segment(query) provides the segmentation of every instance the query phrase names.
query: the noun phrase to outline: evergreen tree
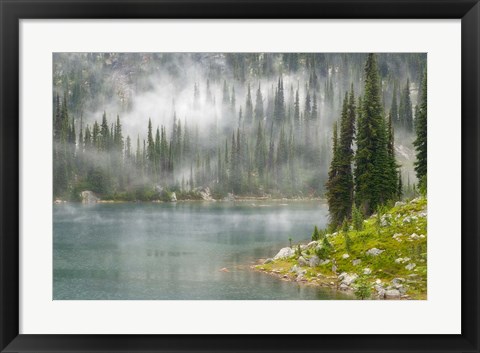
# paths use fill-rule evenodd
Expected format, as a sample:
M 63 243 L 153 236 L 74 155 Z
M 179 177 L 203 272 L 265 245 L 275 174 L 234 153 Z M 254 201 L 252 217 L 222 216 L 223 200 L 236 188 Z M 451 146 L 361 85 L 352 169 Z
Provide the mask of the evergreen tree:
M 338 144 L 338 140 L 337 123 L 335 122 L 333 127 L 332 150 L 332 158 L 328 175 L 328 180 L 326 184 L 327 196 L 329 211 L 330 222 L 333 228 L 337 227 L 341 219 L 342 211 L 342 203 L 339 197 L 337 197 L 340 188 L 338 170 L 339 172 L 339 157 L 340 159 Z
M 391 106 L 390 111 L 390 115 L 393 122 L 394 126 L 399 126 L 398 103 L 397 105 L 397 85 L 395 82 L 393 90 L 393 94 Z
M 390 178 L 385 179 L 385 173 L 390 174 L 390 159 L 388 153 L 388 144 L 387 129 L 383 115 L 383 109 L 381 99 L 380 78 L 379 78 L 376 55 L 369 53 L 365 67 L 365 86 L 361 112 L 358 119 L 357 128 L 357 149 L 355 157 L 355 183 L 356 201 L 364 214 L 368 215 L 373 213 L 377 207 L 394 196 L 395 190 L 392 194 L 392 184 Z
M 253 122 L 253 105 L 251 95 L 250 84 L 248 84 L 246 101 L 245 108 L 245 120 L 247 123 L 248 124 L 252 124 Z
M 294 117 L 294 123 L 296 127 L 297 130 L 297 132 L 300 126 L 300 110 L 299 93 L 297 88 L 295 96 L 294 109 L 294 114 L 293 119 Z
M 340 225 L 342 221 L 349 219 L 351 216 L 351 209 L 353 201 L 353 191 L 354 187 L 352 171 L 353 149 L 352 149 L 355 130 L 355 100 L 352 86 L 350 97 L 347 93 L 344 99 L 342 111 L 339 141 L 334 141 L 334 145 L 338 144 L 334 151 L 334 160 L 336 173 L 334 177 L 330 178 L 327 184 L 327 196 L 329 203 L 330 221 L 332 227 L 336 228 Z
M 413 131 L 413 113 L 412 104 L 410 96 L 410 83 L 408 79 L 401 96 L 399 110 L 399 116 L 400 126 L 404 128 L 405 130 L 410 132 Z
M 416 138 L 414 144 L 416 152 L 415 171 L 420 186 L 426 191 L 427 165 L 427 74 L 425 69 L 423 76 L 419 107 L 415 123 Z
M 110 145 L 110 138 L 111 136 L 109 130 L 110 130 L 108 124 L 106 115 L 105 111 L 102 116 L 102 121 L 100 131 L 101 138 L 100 143 L 100 148 L 102 151 L 106 151 L 109 149 Z
M 155 169 L 155 144 L 153 136 L 151 119 L 149 119 L 148 123 L 147 142 L 147 146 L 146 157 L 148 161 L 148 170 L 151 174 Z
M 260 84 L 259 85 L 256 95 L 255 108 L 255 121 L 263 121 L 264 115 L 263 98 L 262 96 Z

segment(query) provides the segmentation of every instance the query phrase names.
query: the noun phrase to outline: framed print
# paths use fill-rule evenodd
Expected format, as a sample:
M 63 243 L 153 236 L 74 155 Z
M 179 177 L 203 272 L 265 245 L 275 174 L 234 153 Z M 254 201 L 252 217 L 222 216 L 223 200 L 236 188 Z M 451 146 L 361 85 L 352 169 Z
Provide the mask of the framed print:
M 439 1 L 325 2 L 220 2 L 46 1 L 2 1 L 1 198 L 2 212 L 0 348 L 2 352 L 141 351 L 418 351 L 478 352 L 478 184 L 479 6 L 477 1 Z

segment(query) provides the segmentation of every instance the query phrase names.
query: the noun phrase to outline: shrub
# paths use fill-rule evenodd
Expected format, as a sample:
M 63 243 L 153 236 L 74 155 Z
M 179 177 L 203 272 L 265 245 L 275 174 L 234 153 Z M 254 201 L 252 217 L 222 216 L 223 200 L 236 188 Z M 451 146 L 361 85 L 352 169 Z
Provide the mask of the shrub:
M 311 238 L 313 241 L 318 241 L 320 238 L 320 234 L 317 226 L 315 224 L 313 233 L 312 235 Z
M 352 219 L 353 227 L 357 232 L 363 230 L 363 224 L 364 218 L 360 210 L 356 207 L 355 203 L 354 202 L 352 209 Z
M 371 294 L 371 290 L 370 285 L 366 276 L 360 276 L 357 280 L 355 286 L 355 295 L 357 298 L 362 300 L 370 298 Z

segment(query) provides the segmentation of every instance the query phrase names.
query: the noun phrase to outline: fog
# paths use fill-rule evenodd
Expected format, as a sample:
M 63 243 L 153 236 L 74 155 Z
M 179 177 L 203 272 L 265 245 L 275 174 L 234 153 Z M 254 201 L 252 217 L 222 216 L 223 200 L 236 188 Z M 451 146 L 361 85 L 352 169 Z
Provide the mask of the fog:
M 240 136 L 242 145 L 239 149 L 241 186 L 224 186 L 221 191 L 235 189 L 235 193 L 255 193 L 275 190 L 298 189 L 304 195 L 310 193 L 321 196 L 331 157 L 331 135 L 333 123 L 339 120 L 343 98 L 352 86 L 356 98 L 363 94 L 363 67 L 366 55 L 353 53 L 301 54 L 150 53 L 56 53 L 53 57 L 53 96 L 66 97 L 69 116 L 75 129 L 75 156 L 81 155 L 85 164 L 100 166 L 112 159 L 110 150 L 88 149 L 79 132 L 85 137 L 85 128 L 92 130 L 95 121 L 100 125 L 105 112 L 109 126 L 113 127 L 118 115 L 121 123 L 122 139 L 122 174 L 131 175 L 131 185 L 137 185 L 148 182 L 167 185 L 179 184 L 181 180 L 204 175 L 195 183 L 195 187 L 220 185 L 222 168 L 231 180 L 234 168 L 227 159 L 233 145 L 232 137 Z M 417 103 L 418 89 L 421 73 L 426 63 L 426 54 L 379 54 L 378 58 L 386 117 L 391 108 L 394 86 L 397 86 L 397 103 L 405 83 L 410 80 L 410 96 L 413 109 Z M 399 128 L 395 130 L 396 151 L 403 177 L 414 183 L 413 160 L 413 132 Z M 148 124 L 151 119 L 153 140 L 157 129 L 165 129 L 170 167 L 144 165 L 148 154 Z M 259 181 L 251 181 L 248 176 L 259 174 L 254 169 L 262 160 L 256 160 L 255 150 L 258 146 L 258 123 L 261 122 L 267 158 L 273 143 L 275 169 L 266 177 L 260 174 Z M 248 87 L 255 116 L 257 89 L 261 91 L 264 113 L 260 119 L 246 120 Z M 275 98 L 280 89 L 280 79 L 285 113 L 278 113 Z M 298 90 L 300 121 L 294 122 L 295 98 Z M 282 133 L 288 146 L 288 157 L 281 159 Z M 138 155 L 143 159 L 145 172 L 139 173 Z M 308 121 L 315 102 L 317 106 L 316 117 Z M 131 141 L 130 155 L 125 151 L 127 135 Z M 272 178 L 272 174 L 281 175 L 273 182 L 263 178 Z M 115 188 L 121 188 L 125 182 L 117 180 Z M 310 95 L 310 107 L 306 106 L 307 95 Z M 141 149 L 137 151 L 137 138 Z M 229 94 L 225 98 L 225 86 Z M 254 183 L 261 186 L 248 187 Z

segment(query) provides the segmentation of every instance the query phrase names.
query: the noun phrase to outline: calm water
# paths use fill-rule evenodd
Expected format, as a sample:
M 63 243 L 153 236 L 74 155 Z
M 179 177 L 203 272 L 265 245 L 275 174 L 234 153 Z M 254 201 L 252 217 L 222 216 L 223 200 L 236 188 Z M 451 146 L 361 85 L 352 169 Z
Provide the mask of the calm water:
M 53 293 L 54 299 L 259 299 L 344 299 L 331 291 L 283 281 L 265 274 L 254 272 L 248 268 L 258 259 L 274 256 L 281 247 L 287 246 L 290 235 L 296 241 L 309 239 L 313 222 L 322 227 L 326 221 L 327 213 L 325 204 L 318 202 L 255 203 L 197 202 L 159 204 L 139 203 L 82 205 L 78 204 L 54 205 L 53 230 L 53 264 L 54 272 Z M 229 272 L 221 272 L 221 268 L 227 268 Z

